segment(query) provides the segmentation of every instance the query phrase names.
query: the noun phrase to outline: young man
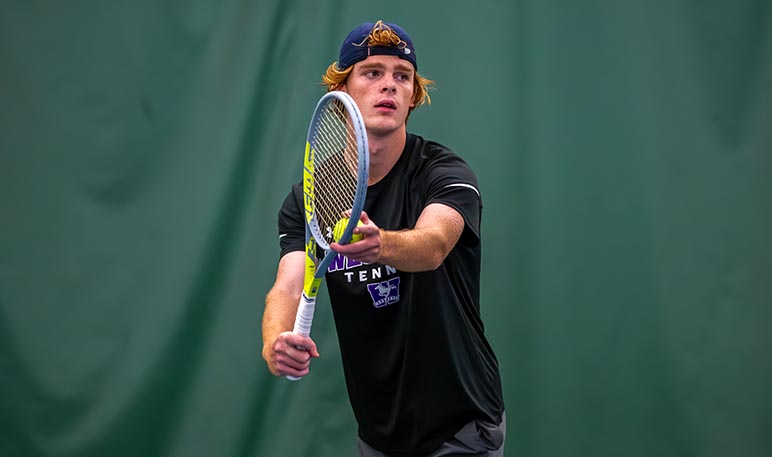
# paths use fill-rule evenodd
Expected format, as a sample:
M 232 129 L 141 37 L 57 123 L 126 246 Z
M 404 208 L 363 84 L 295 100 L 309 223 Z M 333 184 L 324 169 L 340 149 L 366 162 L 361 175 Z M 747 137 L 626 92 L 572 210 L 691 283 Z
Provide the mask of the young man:
M 505 418 L 497 360 L 484 334 L 479 305 L 481 200 L 475 175 L 465 162 L 446 148 L 406 131 L 406 120 L 413 109 L 428 100 L 427 87 L 433 82 L 418 75 L 416 55 L 411 39 L 399 26 L 378 21 L 357 26 L 342 43 L 339 59 L 329 67 L 323 79 L 329 90 L 344 90 L 356 101 L 364 118 L 370 149 L 370 171 L 363 225 L 354 230 L 365 238 L 347 245 L 331 244 L 340 257 L 329 269 L 325 277 L 335 320 L 349 397 L 359 428 L 358 447 L 362 456 L 451 455 L 503 456 Z M 275 284 L 267 295 L 263 323 L 263 355 L 273 375 L 307 375 L 311 359 L 320 356 L 312 339 L 291 333 L 304 278 L 304 233 L 302 188 L 296 183 L 279 212 L 281 256 Z

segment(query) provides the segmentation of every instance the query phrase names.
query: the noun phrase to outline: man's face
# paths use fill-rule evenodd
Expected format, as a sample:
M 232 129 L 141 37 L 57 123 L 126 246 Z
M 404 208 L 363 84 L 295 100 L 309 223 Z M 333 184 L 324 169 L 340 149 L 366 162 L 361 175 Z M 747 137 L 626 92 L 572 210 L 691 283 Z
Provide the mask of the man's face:
M 382 55 L 375 55 L 355 64 L 342 89 L 352 96 L 362 113 L 367 131 L 369 135 L 384 136 L 404 128 L 409 111 L 412 106 L 413 84 L 415 73 L 413 66 L 407 61 L 396 56 Z

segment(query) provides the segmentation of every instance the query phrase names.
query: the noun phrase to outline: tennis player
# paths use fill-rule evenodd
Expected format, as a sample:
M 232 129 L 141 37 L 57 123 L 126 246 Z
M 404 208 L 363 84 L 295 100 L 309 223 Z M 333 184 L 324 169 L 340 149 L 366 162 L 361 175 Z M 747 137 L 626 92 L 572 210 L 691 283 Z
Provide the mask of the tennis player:
M 370 152 L 369 182 L 361 226 L 354 230 L 365 238 L 347 245 L 331 244 L 338 256 L 327 270 L 325 279 L 335 321 L 349 397 L 358 425 L 358 448 L 361 456 L 503 456 L 506 424 L 498 362 L 485 334 L 480 314 L 481 216 L 482 202 L 476 178 L 468 164 L 444 146 L 407 131 L 407 120 L 413 109 L 430 100 L 427 91 L 433 82 L 419 75 L 416 51 L 408 34 L 400 26 L 380 21 L 359 25 L 343 41 L 338 60 L 329 66 L 322 80 L 329 90 L 343 90 L 354 98 L 365 120 Z M 291 333 L 303 282 L 305 262 L 303 194 L 300 182 L 294 186 L 281 207 L 278 220 L 281 255 L 275 283 L 267 295 L 263 323 L 263 356 L 274 376 L 306 376 L 311 360 L 319 356 L 314 340 Z

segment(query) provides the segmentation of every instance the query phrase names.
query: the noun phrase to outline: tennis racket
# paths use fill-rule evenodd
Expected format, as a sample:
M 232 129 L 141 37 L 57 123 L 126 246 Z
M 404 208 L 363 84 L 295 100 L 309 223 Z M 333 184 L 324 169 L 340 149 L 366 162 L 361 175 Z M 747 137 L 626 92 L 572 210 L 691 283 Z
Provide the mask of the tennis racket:
M 337 253 L 330 249 L 330 243 L 334 241 L 335 228 L 341 219 L 348 217 L 345 228 L 337 241 L 342 244 L 348 243 L 358 222 L 364 205 L 367 187 L 369 166 L 369 152 L 364 122 L 361 114 L 353 99 L 346 92 L 332 91 L 324 95 L 317 104 L 308 131 L 304 157 L 303 178 L 305 221 L 305 250 L 306 256 L 304 286 L 296 316 L 293 333 L 309 337 L 315 309 L 316 299 L 324 274 Z M 320 261 L 317 256 L 317 246 L 325 252 Z M 300 377 L 286 376 L 292 381 Z

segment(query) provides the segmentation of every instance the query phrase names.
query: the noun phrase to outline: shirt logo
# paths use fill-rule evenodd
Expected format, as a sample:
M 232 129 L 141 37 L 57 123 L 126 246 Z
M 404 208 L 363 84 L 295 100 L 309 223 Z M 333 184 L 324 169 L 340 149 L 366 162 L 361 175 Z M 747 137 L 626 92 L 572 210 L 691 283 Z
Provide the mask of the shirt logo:
M 376 308 L 380 308 L 394 303 L 400 300 L 400 288 L 399 290 L 400 280 L 399 276 L 385 281 L 375 283 L 367 284 L 367 288 L 373 301 L 373 306 Z

